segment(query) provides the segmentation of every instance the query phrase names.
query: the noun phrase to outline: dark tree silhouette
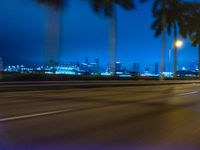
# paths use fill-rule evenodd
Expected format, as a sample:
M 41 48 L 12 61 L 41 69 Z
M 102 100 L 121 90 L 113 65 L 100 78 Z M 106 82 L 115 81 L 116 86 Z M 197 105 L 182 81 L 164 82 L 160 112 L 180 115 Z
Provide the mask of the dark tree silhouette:
M 178 33 L 178 31 L 179 28 L 183 28 L 180 26 L 183 26 L 183 18 L 182 20 L 184 7 L 182 0 L 155 0 L 153 6 L 152 11 L 153 13 L 154 21 L 151 27 L 154 31 L 155 29 L 155 36 L 157 37 L 162 34 L 164 36 L 165 30 L 170 36 L 173 30 L 174 42 L 173 41 L 174 49 L 174 78 L 178 77 L 177 76 L 177 47 L 175 44 L 176 40 L 177 42 L 177 35 L 179 34 L 177 33 L 183 34 L 179 32 L 182 31 L 180 29 Z M 164 56 L 162 56 L 162 60 L 164 63 Z M 163 55 L 164 53 L 164 49 L 163 47 L 162 51 Z M 165 43 L 164 40 L 163 43 Z M 164 69 L 164 64 L 163 67 Z M 166 38 L 162 38 L 164 39 Z M 162 46 L 164 47 L 166 46 Z
M 57 10 L 58 10 L 62 9 L 64 5 L 64 1 L 62 0 L 36 0 L 37 2 L 46 6 L 52 7 L 53 8 Z
M 195 1 L 193 2 L 195 3 L 187 3 L 185 8 L 184 10 L 184 14 L 183 18 L 184 24 L 181 29 L 184 37 L 186 37 L 188 36 L 192 43 L 192 46 L 197 47 L 198 47 L 198 68 L 199 72 L 198 75 L 200 80 L 200 3 Z

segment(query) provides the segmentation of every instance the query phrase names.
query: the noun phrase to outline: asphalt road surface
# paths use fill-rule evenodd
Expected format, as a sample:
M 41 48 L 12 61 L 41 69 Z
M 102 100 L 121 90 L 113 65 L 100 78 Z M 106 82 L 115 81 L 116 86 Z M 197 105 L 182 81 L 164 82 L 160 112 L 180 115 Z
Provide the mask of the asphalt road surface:
M 0 150 L 71 150 L 75 149 L 79 150 L 94 149 L 118 149 L 122 150 L 126 149 L 147 150 L 168 150 L 170 149 L 177 150 L 181 149 L 186 150 L 196 150 L 200 149 L 200 84 L 196 83 L 187 84 L 159 85 L 109 87 L 83 88 L 69 88 L 46 90 L 7 91 L 0 92 Z

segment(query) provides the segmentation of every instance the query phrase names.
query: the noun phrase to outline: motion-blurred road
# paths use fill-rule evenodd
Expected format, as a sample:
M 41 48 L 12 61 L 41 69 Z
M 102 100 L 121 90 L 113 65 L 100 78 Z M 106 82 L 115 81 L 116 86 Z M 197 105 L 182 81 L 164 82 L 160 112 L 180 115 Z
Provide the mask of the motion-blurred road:
M 46 150 L 91 149 L 153 149 L 182 149 L 187 150 L 196 149 L 200 149 L 200 84 L 196 83 L 163 85 L 123 86 L 99 87 L 85 88 L 62 88 L 47 90 L 24 90 L 17 91 L 16 84 L 4 84 L 0 85 L 1 88 L 8 86 L 13 89 L 16 88 L 16 91 L 0 91 L 0 150 Z M 49 87 L 57 83 L 49 83 Z M 22 82 L 21 86 L 25 85 Z

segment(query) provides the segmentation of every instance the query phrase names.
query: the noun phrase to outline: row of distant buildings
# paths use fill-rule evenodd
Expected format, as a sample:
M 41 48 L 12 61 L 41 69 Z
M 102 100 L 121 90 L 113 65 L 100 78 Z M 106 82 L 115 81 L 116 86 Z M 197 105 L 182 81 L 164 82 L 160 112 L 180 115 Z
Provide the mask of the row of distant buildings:
M 9 72 L 22 72 L 20 73 L 27 72 L 42 72 L 47 73 L 66 74 L 75 74 L 94 75 L 99 75 L 103 73 L 108 73 L 108 75 L 110 71 L 109 66 L 105 67 L 100 66 L 100 60 L 97 58 L 95 58 L 91 63 L 88 58 L 89 57 L 86 57 L 84 62 L 72 62 L 60 65 L 59 65 L 52 61 L 48 61 L 50 62 L 43 66 L 38 66 L 28 67 L 24 65 L 17 65 L 7 66 L 3 67 L 3 61 L 1 57 L 0 58 L 0 69 Z M 124 73 L 128 74 L 128 72 L 136 74 L 140 74 L 141 72 L 141 70 L 140 63 L 133 63 L 131 68 L 129 69 L 123 66 L 121 62 L 116 62 L 116 66 L 115 66 L 117 75 L 118 74 L 124 74 Z M 152 73 L 159 74 L 159 66 L 157 62 L 155 65 L 155 69 Z M 149 68 L 145 68 L 145 72 L 150 72 L 150 70 Z
M 9 66 L 3 67 L 3 61 L 1 57 L 0 58 L 0 70 L 3 71 L 8 72 L 29 73 L 39 73 L 54 74 L 58 74 L 79 75 L 111 75 L 109 64 L 106 68 L 101 67 L 99 58 L 96 58 L 91 62 L 90 63 L 88 57 L 86 57 L 84 62 L 72 62 L 60 65 L 58 65 L 50 61 L 49 64 L 42 66 L 35 65 L 31 67 L 28 67 L 23 65 Z M 159 76 L 160 73 L 159 68 L 159 63 L 155 62 L 153 69 L 151 69 L 146 67 L 142 72 L 141 66 L 139 62 L 133 63 L 130 69 L 127 69 L 125 66 L 124 68 L 121 62 L 116 62 L 116 67 L 115 65 L 116 73 L 117 75 L 122 76 Z M 197 68 L 197 63 L 193 62 L 189 64 L 189 70 L 184 67 L 178 72 L 180 77 L 181 76 L 196 76 L 198 71 Z M 165 72 L 166 76 L 172 77 L 174 75 L 170 72 Z

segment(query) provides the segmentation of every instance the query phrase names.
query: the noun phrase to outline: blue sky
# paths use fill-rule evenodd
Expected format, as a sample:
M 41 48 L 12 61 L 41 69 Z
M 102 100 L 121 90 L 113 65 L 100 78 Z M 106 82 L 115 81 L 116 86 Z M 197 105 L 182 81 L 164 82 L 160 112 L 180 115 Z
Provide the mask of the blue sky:
M 45 42 L 45 28 L 46 10 L 43 6 L 39 6 L 30 0 L 2 0 L 2 4 L 0 6 L 0 56 L 2 56 L 6 65 L 19 64 L 34 64 L 41 63 L 44 57 Z M 102 65 L 106 66 L 108 64 L 109 52 L 109 47 L 108 43 L 109 37 L 109 26 L 110 24 L 109 19 L 99 16 L 93 12 L 89 4 L 80 0 L 69 0 L 68 7 L 62 11 L 62 43 L 60 52 L 61 62 L 63 63 L 71 61 L 83 61 L 87 55 L 91 61 L 92 60 L 97 57 L 100 59 Z M 160 62 L 160 56 L 161 38 L 154 38 L 154 32 L 149 28 L 153 20 L 151 12 L 151 1 L 145 4 L 136 4 L 137 10 L 125 11 L 120 8 L 117 9 L 118 32 L 117 41 L 117 60 L 122 62 L 125 66 L 130 67 L 133 62 L 140 62 L 142 66 L 148 67 L 152 67 L 155 62 Z M 184 65 L 197 60 L 197 48 L 192 48 L 190 42 L 186 40 L 184 42 L 184 47 L 179 50 L 178 55 L 178 61 L 179 65 Z M 166 49 L 169 50 L 172 44 L 172 37 L 168 37 Z M 166 64 L 168 59 L 166 54 Z

